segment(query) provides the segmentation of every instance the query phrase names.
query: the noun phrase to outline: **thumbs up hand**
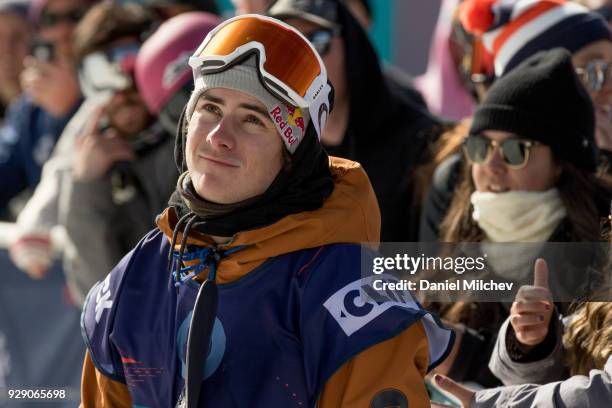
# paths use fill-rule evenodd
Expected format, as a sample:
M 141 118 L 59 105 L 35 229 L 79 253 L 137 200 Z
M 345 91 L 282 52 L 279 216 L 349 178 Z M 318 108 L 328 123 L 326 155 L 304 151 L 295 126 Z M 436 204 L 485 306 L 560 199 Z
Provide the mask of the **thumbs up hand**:
M 533 347 L 541 343 L 547 337 L 549 326 L 553 311 L 552 295 L 549 289 L 548 280 L 549 271 L 545 260 L 539 259 L 535 262 L 534 273 L 534 285 L 523 285 L 519 290 L 510 311 L 510 322 L 515 333 L 517 339 L 523 346 Z

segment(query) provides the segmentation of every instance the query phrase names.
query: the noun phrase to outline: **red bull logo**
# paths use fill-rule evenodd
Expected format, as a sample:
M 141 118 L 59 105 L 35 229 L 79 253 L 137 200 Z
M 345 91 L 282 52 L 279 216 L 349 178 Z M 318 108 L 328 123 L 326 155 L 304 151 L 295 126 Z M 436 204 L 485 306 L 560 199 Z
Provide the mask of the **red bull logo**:
M 281 107 L 277 105 L 269 113 L 275 124 L 279 130 L 289 147 L 293 147 L 295 145 L 299 142 L 299 138 L 293 134 L 295 128 L 299 128 L 303 130 L 304 126 L 303 117 L 301 117 L 301 112 L 299 113 L 300 117 L 296 118 L 290 114 L 287 115 L 287 121 L 283 116 Z M 298 123 L 299 122 L 301 123 L 301 128 Z M 294 114 L 296 109 L 294 109 Z
M 304 120 L 302 113 L 299 107 L 295 108 L 291 106 L 287 106 L 288 116 L 288 122 L 293 126 L 300 128 L 303 136 L 305 131 L 305 127 Z

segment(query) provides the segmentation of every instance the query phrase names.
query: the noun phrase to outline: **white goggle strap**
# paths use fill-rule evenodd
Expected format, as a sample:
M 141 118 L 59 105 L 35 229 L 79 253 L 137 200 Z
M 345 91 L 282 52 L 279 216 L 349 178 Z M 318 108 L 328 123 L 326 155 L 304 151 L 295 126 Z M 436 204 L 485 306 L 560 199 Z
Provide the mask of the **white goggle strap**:
M 331 91 L 330 85 L 327 82 L 319 93 L 316 98 L 310 105 L 309 109 L 310 119 L 312 122 L 318 137 L 320 141 L 322 136 L 322 131 L 325 127 L 327 121 L 330 114 L 329 95 Z

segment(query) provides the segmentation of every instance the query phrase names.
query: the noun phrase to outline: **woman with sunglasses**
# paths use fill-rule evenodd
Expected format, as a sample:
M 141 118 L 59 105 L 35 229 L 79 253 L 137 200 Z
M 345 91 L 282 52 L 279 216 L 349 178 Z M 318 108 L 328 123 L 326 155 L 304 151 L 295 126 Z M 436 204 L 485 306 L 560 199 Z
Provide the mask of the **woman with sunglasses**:
M 519 243 L 574 242 L 595 242 L 601 238 L 600 221 L 607 216 L 611 184 L 595 175 L 596 162 L 594 107 L 574 71 L 569 53 L 561 48 L 535 55 L 495 83 L 475 112 L 468 136 L 464 140 L 463 148 L 467 162 L 448 212 L 441 226 L 441 242 Z M 461 330 L 459 345 L 460 365 L 447 360 L 446 369 L 450 376 L 461 381 L 472 380 L 491 387 L 497 383 L 488 370 L 487 364 L 497 331 L 509 312 L 501 303 L 458 302 L 453 304 L 435 304 L 444 318 L 478 331 Z M 527 253 L 518 253 L 515 262 L 518 271 L 530 272 Z M 507 278 L 518 280 L 520 276 L 514 275 Z M 490 257 L 489 262 L 495 270 L 495 265 Z
M 598 166 L 601 171 L 612 171 L 612 93 L 609 64 L 612 60 L 612 39 L 608 23 L 599 14 L 571 1 L 557 0 L 519 0 L 511 2 L 496 1 L 464 0 L 457 13 L 463 27 L 469 34 L 477 37 L 485 53 L 494 65 L 491 69 L 491 76 L 475 75 L 471 79 L 487 78 L 487 84 L 505 75 L 523 61 L 538 51 L 561 47 L 571 52 L 573 64 L 595 107 L 596 119 L 596 144 L 599 149 Z M 458 153 L 461 149 L 461 135 L 456 132 L 450 132 L 442 136 L 434 148 L 437 166 L 433 174 L 433 183 L 429 191 L 421 220 L 420 240 L 434 241 L 439 239 L 439 225 L 447 211 L 453 191 L 456 187 L 455 180 L 463 165 Z

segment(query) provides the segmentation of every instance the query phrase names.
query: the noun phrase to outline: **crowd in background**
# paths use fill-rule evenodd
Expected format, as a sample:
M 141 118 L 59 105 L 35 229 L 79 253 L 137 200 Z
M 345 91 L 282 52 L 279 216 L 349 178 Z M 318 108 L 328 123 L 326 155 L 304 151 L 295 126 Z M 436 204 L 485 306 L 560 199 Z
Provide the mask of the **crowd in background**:
M 372 21 L 372 8 L 366 0 L 234 0 L 236 14 L 259 13 L 283 20 L 303 33 L 321 55 L 334 88 L 334 110 L 320 138 L 328 154 L 360 162 L 373 186 L 381 213 L 381 242 L 461 242 L 494 243 L 610 242 L 612 182 L 612 42 L 610 27 L 612 5 L 605 1 L 521 0 L 510 1 L 444 0 L 442 4 L 426 73 L 416 79 L 379 60 L 367 33 Z M 60 225 L 66 237 L 61 256 L 71 303 L 80 308 L 88 293 L 155 224 L 177 184 L 178 172 L 173 166 L 176 130 L 194 84 L 187 60 L 209 31 L 223 21 L 215 0 L 94 1 L 90 0 L 0 0 L 0 218 L 17 224 L 18 232 L 9 249 L 12 262 L 31 278 L 43 281 L 54 260 L 51 231 Z M 441 387 L 473 406 L 544 406 L 548 400 L 567 406 L 612 406 L 612 308 L 609 303 L 611 271 L 605 254 L 574 266 L 577 276 L 586 276 L 592 266 L 602 270 L 594 290 L 571 303 L 553 302 L 556 289 L 548 277 L 558 266 L 573 262 L 561 257 L 549 265 L 521 252 L 506 278 L 520 280 L 535 274 L 534 284 L 520 289 L 515 302 L 432 302 L 424 304 L 455 331 L 455 344 L 447 360 L 432 373 L 431 392 Z M 476 394 L 452 381 L 481 389 Z

